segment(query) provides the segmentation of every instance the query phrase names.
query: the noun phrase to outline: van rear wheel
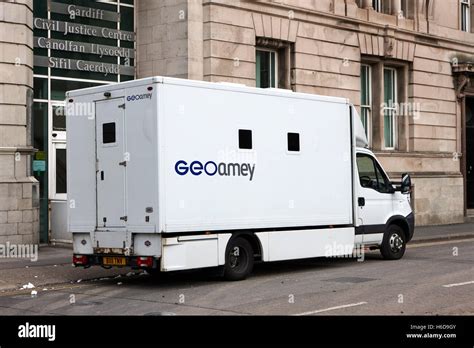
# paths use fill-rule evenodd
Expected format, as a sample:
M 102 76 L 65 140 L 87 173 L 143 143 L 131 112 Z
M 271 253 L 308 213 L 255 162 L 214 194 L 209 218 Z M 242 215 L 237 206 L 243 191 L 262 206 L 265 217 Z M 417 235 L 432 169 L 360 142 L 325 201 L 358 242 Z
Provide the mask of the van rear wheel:
M 254 262 L 253 253 L 253 249 L 250 243 L 246 239 L 238 237 L 231 240 L 228 245 L 226 250 L 224 272 L 224 278 L 228 280 L 235 281 L 242 280 L 246 278 L 252 271 Z
M 406 242 L 405 235 L 401 227 L 394 225 L 390 225 L 384 235 L 383 241 L 380 250 L 382 255 L 384 259 L 391 260 L 399 260 L 404 256 L 406 248 Z

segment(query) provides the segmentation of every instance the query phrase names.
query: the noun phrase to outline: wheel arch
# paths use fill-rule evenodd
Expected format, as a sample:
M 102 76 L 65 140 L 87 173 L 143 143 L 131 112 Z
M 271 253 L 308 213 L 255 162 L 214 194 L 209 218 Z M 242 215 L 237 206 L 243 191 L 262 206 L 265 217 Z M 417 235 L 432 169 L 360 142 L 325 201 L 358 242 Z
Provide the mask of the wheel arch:
M 386 232 L 391 225 L 395 225 L 401 228 L 403 232 L 405 237 L 405 241 L 407 242 L 411 239 L 410 232 L 410 227 L 406 217 L 405 217 L 401 215 L 395 215 L 390 218 L 387 222 L 385 226 L 385 230 Z
M 262 261 L 263 254 L 263 250 L 260 239 L 255 234 L 255 233 L 244 231 L 238 231 L 240 232 L 235 232 L 229 240 L 228 245 L 233 239 L 237 238 L 241 238 L 245 239 L 249 242 L 252 247 L 255 261 Z

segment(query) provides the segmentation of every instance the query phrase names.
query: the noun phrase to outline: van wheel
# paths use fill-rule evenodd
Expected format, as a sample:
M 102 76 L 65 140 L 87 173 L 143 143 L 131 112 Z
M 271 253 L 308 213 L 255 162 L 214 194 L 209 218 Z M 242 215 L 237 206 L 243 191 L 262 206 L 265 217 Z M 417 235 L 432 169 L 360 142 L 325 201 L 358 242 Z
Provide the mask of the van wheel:
M 235 281 L 242 280 L 246 278 L 252 271 L 254 262 L 253 253 L 253 248 L 247 240 L 243 238 L 238 237 L 231 240 L 228 245 L 226 250 L 224 272 L 224 278 L 228 280 Z
M 389 260 L 399 260 L 404 256 L 406 248 L 406 243 L 405 236 L 403 230 L 399 226 L 395 225 L 390 225 L 384 235 L 383 241 L 380 250 L 382 255 L 384 259 Z

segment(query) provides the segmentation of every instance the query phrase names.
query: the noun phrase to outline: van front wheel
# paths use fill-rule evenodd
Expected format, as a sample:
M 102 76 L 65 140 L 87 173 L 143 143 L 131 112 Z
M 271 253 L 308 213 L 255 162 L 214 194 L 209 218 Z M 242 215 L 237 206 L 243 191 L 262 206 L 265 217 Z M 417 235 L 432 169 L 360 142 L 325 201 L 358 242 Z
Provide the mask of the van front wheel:
M 391 260 L 399 260 L 404 256 L 406 248 L 406 242 L 404 233 L 401 227 L 394 225 L 390 225 L 384 235 L 383 241 L 380 250 L 382 255 L 384 259 Z
M 224 272 L 224 278 L 228 280 L 236 281 L 245 279 L 252 271 L 254 262 L 253 253 L 253 248 L 247 240 L 243 238 L 238 237 L 231 240 L 228 245 L 226 250 Z

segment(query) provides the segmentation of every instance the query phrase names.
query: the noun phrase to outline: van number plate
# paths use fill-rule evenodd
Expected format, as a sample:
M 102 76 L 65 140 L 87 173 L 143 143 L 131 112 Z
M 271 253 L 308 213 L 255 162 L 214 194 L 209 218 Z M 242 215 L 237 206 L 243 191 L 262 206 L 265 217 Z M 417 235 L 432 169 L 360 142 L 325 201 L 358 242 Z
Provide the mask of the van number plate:
M 126 263 L 126 258 L 122 257 L 103 257 L 103 265 L 114 266 L 126 266 L 127 262 Z

